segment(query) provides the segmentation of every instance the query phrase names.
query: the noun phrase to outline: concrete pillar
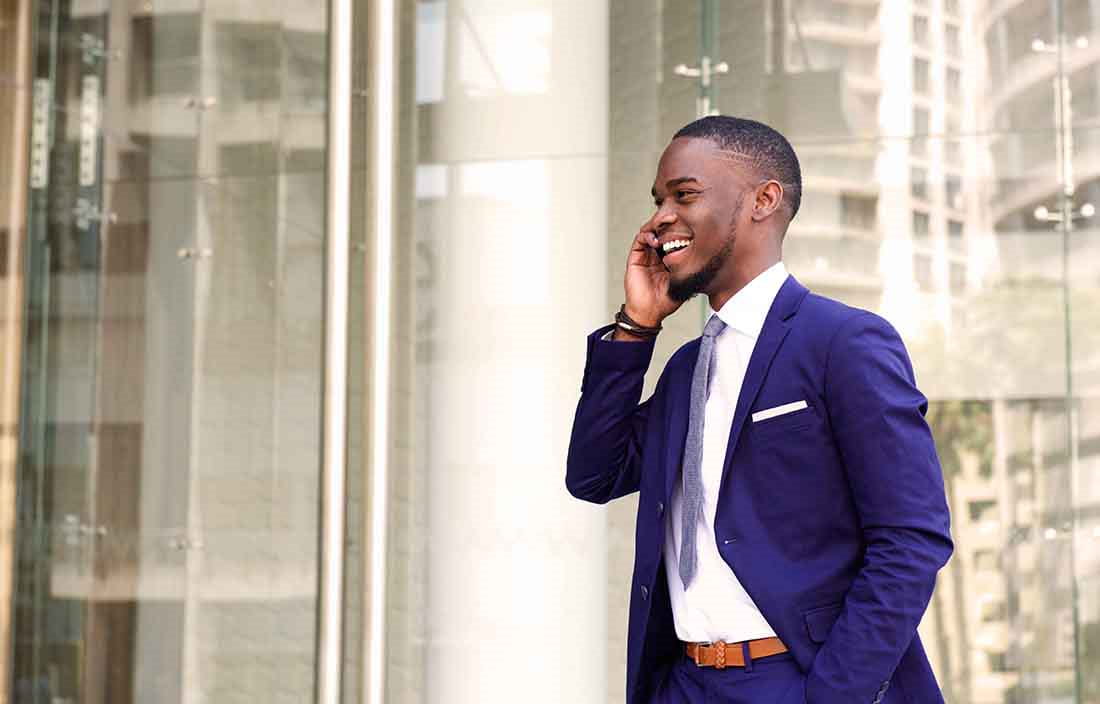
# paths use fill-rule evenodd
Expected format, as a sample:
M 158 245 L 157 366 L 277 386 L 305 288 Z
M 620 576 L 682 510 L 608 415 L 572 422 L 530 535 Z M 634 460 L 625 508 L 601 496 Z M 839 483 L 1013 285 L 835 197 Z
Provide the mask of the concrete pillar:
M 429 290 L 417 307 L 423 323 L 417 346 L 429 352 L 418 362 L 424 425 L 416 437 L 428 495 L 427 534 L 398 538 L 426 544 L 425 701 L 457 704 L 512 701 L 520 694 L 528 703 L 607 702 L 605 511 L 570 498 L 564 487 L 566 448 L 582 376 L 586 333 L 611 317 L 606 294 L 608 85 L 608 10 L 606 2 L 590 0 L 463 1 L 446 4 L 443 94 L 420 105 L 417 244 Z

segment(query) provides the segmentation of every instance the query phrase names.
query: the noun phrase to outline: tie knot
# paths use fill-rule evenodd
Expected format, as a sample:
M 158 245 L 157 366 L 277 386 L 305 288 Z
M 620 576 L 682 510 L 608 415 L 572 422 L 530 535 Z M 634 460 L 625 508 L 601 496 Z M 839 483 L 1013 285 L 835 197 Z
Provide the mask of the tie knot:
M 726 326 L 726 325 L 717 314 L 712 314 L 705 327 L 702 333 L 704 337 L 716 337 Z

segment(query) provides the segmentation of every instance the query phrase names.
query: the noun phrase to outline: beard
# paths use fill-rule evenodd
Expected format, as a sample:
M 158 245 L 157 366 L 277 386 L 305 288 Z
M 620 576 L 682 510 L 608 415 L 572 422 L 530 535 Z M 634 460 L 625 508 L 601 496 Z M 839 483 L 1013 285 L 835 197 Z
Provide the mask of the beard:
M 685 302 L 696 295 L 705 291 L 722 269 L 732 252 L 735 237 L 735 233 L 731 233 L 721 250 L 712 256 L 700 270 L 679 280 L 670 277 L 668 292 L 668 297 L 679 303 Z

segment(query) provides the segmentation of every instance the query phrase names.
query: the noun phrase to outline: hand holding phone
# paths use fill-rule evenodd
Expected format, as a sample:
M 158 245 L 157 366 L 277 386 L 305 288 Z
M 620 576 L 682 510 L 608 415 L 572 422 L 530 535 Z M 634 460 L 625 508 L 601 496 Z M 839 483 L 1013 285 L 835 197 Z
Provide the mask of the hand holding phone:
M 663 264 L 656 233 L 643 227 L 637 234 L 632 244 L 628 259 L 624 280 L 626 313 L 636 322 L 647 327 L 655 327 L 679 308 L 682 302 L 675 301 L 668 296 L 670 272 Z

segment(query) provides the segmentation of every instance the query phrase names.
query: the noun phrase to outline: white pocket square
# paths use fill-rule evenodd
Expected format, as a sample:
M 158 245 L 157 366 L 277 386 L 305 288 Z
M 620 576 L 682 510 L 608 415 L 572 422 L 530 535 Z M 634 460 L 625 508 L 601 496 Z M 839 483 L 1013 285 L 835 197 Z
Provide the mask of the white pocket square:
M 754 423 L 807 408 L 808 406 L 804 399 L 799 401 L 790 403 L 766 409 L 753 413 L 751 417 Z

